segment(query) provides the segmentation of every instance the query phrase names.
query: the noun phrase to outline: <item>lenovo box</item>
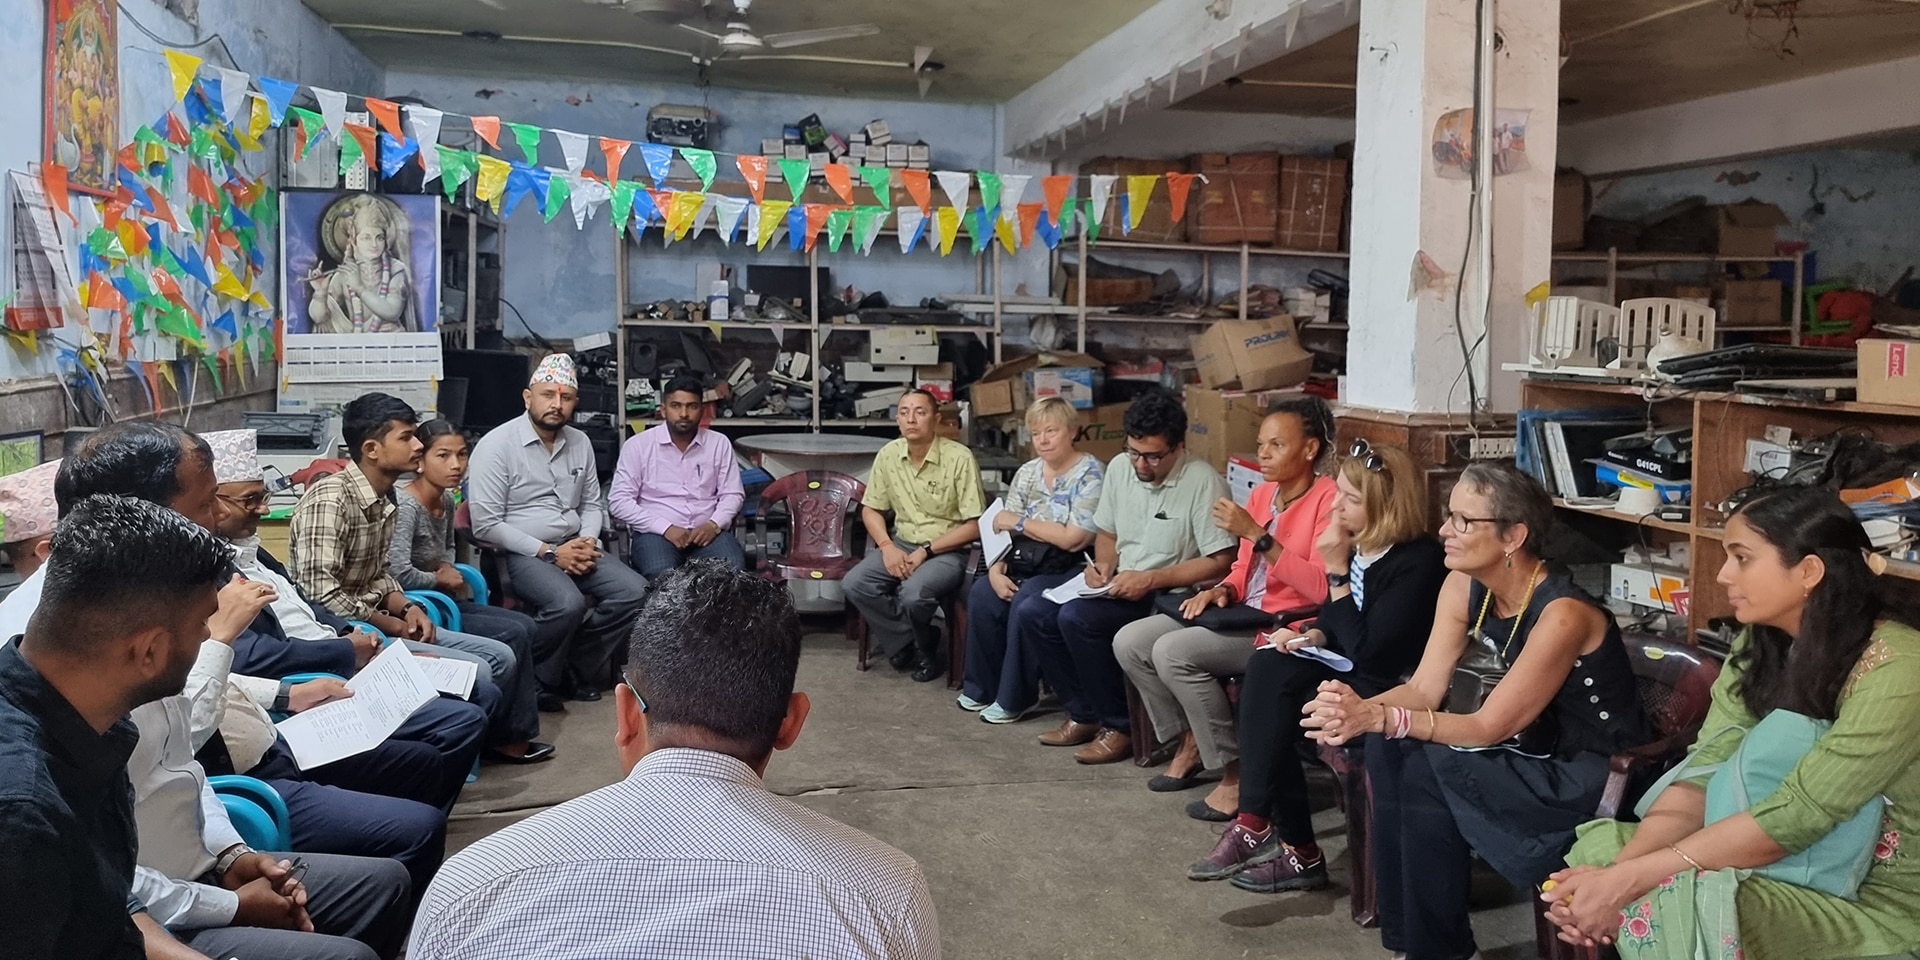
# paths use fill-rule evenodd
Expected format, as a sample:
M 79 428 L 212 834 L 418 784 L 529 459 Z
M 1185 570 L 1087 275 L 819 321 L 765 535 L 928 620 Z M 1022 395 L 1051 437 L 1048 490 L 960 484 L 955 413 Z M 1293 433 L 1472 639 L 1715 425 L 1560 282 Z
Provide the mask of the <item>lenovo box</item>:
M 1252 491 L 1264 481 L 1264 475 L 1257 460 L 1252 455 L 1236 454 L 1229 457 L 1226 473 L 1226 479 L 1231 496 L 1242 508 L 1247 508 L 1251 498 Z
M 1920 407 L 1920 342 L 1898 340 L 1864 339 L 1857 342 L 1858 362 L 1857 398 L 1860 402 Z
M 1313 356 L 1299 345 L 1292 319 L 1284 315 L 1264 319 L 1228 320 L 1216 323 L 1190 340 L 1202 385 L 1214 388 L 1238 388 L 1251 391 L 1294 386 L 1305 381 L 1312 367 Z

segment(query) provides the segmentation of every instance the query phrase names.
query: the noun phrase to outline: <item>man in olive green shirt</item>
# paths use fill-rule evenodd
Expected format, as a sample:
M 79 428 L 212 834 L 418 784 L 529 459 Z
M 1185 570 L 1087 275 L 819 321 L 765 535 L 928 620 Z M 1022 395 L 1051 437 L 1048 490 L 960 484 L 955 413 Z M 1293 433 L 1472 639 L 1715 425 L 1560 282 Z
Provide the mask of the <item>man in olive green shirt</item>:
M 872 635 L 898 670 L 914 668 L 913 680 L 927 683 L 944 672 L 936 655 L 939 635 L 931 623 L 941 601 L 963 586 L 968 545 L 979 539 L 978 518 L 984 509 L 978 466 L 968 446 L 935 435 L 936 407 L 931 394 L 915 389 L 900 397 L 895 418 L 901 435 L 878 451 L 863 500 L 862 521 L 877 550 L 872 550 L 841 581 L 846 598 L 864 618 Z M 894 513 L 894 530 L 889 534 L 885 513 Z

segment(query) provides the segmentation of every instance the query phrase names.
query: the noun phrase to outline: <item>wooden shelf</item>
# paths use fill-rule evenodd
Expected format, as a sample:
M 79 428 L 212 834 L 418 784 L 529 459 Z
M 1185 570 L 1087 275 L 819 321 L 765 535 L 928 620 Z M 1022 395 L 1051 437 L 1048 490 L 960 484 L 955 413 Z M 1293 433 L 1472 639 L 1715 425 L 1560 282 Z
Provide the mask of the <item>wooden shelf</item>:
M 1900 560 L 1888 560 L 1887 574 L 1909 580 L 1920 581 L 1920 563 Z
M 1177 252 L 1210 253 L 1237 255 L 1245 251 L 1248 255 L 1323 259 L 1346 259 L 1350 255 L 1345 251 L 1310 251 L 1248 245 L 1237 245 L 1201 244 L 1126 240 L 1120 239 L 1100 239 L 1089 244 L 1089 251 L 1096 252 L 1110 248 Z
M 1095 315 L 1090 313 L 1087 319 L 1091 322 L 1120 323 L 1169 323 L 1199 325 L 1210 325 L 1229 318 L 1210 317 L 1206 318 L 1117 314 Z
M 708 428 L 715 429 L 742 427 L 807 427 L 813 425 L 809 418 L 781 417 L 717 417 L 705 424 Z M 627 424 L 637 434 L 653 426 L 657 426 L 662 421 L 629 416 Z
M 759 329 L 772 333 L 777 325 L 784 331 L 806 330 L 811 328 L 811 323 L 804 321 L 785 322 L 767 321 L 736 321 L 732 320 L 710 321 L 681 321 L 626 318 L 620 322 L 623 328 L 657 328 L 691 330 L 710 329 L 716 323 L 723 329 Z
M 978 324 L 927 324 L 911 323 L 885 324 L 839 323 L 827 322 L 820 325 L 820 330 L 824 333 L 831 333 L 837 331 L 862 332 L 899 328 L 927 327 L 938 333 L 964 332 L 969 333 L 992 333 L 996 332 L 993 326 Z
M 1634 252 L 1578 251 L 1551 254 L 1552 261 L 1573 262 L 1593 262 L 1676 263 L 1791 263 L 1798 259 L 1794 256 L 1755 257 L 1751 256 L 1722 256 L 1714 254 Z
M 1554 498 L 1555 506 L 1578 514 L 1598 517 L 1671 532 L 1691 534 L 1694 529 L 1690 523 L 1664 520 L 1652 515 L 1640 517 L 1612 508 L 1579 506 L 1572 504 L 1561 498 Z

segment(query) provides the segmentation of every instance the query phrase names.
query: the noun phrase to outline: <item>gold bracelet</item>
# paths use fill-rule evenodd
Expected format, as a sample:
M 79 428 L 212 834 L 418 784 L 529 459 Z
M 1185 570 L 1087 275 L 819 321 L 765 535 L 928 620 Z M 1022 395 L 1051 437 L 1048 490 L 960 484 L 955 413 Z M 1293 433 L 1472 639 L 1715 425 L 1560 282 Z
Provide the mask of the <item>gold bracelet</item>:
M 1707 872 L 1701 864 L 1683 851 L 1675 844 L 1669 844 L 1667 848 L 1679 856 L 1697 872 Z
M 1437 729 L 1437 722 L 1434 710 L 1428 707 L 1426 711 L 1429 718 L 1429 735 L 1428 740 L 1433 742 Z

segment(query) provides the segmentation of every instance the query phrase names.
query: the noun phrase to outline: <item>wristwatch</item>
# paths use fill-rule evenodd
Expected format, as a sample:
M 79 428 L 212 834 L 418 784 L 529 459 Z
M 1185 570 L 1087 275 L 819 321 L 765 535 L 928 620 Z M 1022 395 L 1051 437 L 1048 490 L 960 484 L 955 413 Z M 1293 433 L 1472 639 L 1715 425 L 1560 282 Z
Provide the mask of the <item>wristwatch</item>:
M 218 877 L 223 876 L 233 865 L 239 859 L 256 851 L 243 843 L 239 843 L 231 846 L 219 856 L 212 872 Z
M 540 551 L 536 555 L 537 559 L 550 563 L 557 563 L 557 549 L 552 546 L 543 544 Z
M 1026 517 L 1022 516 L 1016 523 L 1013 528 L 1012 533 L 1024 535 L 1024 529 Z
M 293 684 L 289 681 L 282 680 L 279 684 L 277 691 L 270 708 L 271 712 L 280 713 L 291 713 L 290 694 Z
M 1275 544 L 1275 538 L 1270 534 L 1264 534 L 1253 542 L 1253 546 L 1255 554 L 1264 554 L 1271 550 Z
M 1330 573 L 1326 574 L 1326 582 L 1330 588 L 1350 585 L 1352 578 L 1350 573 Z

